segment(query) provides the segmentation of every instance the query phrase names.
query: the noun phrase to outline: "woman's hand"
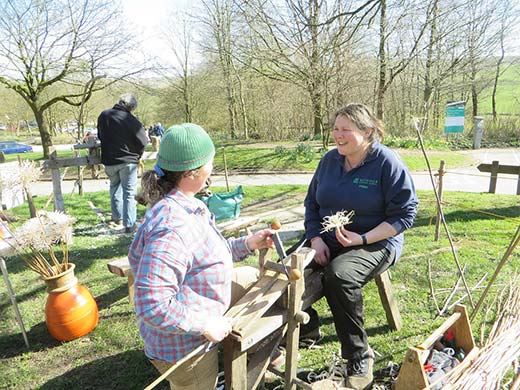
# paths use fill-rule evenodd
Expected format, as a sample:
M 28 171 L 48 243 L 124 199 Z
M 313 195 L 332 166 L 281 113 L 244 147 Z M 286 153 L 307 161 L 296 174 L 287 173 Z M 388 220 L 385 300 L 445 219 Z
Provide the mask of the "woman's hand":
M 206 323 L 205 328 L 202 334 L 205 338 L 211 342 L 219 342 L 228 336 L 232 329 L 232 322 L 230 318 L 224 317 L 210 317 Z
M 246 245 L 251 251 L 257 249 L 270 248 L 274 248 L 274 242 L 271 236 L 274 234 L 274 230 L 270 229 L 264 229 L 258 231 L 251 235 L 246 239 Z
M 311 248 L 315 250 L 316 252 L 314 260 L 320 266 L 324 267 L 329 264 L 330 258 L 330 251 L 328 247 L 321 237 L 316 237 L 311 240 Z
M 340 228 L 336 228 L 335 233 L 336 237 L 341 244 L 345 247 L 351 246 L 362 245 L 363 241 L 361 235 L 357 233 L 347 230 L 343 227 L 338 227 Z

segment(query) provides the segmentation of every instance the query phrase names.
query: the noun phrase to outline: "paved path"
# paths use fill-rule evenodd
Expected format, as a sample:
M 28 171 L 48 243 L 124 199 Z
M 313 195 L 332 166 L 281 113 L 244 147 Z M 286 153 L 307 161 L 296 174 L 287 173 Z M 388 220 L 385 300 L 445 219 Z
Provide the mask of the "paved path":
M 479 163 L 490 163 L 497 159 L 501 164 L 520 165 L 520 148 L 510 148 L 506 149 L 484 149 L 463 151 L 473 157 L 475 161 L 474 166 L 467 168 L 456 168 L 452 169 L 448 168 L 443 182 L 445 191 L 483 192 L 487 192 L 489 187 L 489 174 L 479 172 L 476 167 Z M 238 185 L 292 184 L 308 185 L 312 177 L 312 174 L 258 174 L 256 175 L 233 175 L 228 178 L 230 187 Z M 499 175 L 496 192 L 502 194 L 516 194 L 518 175 Z M 432 190 L 431 180 L 427 172 L 412 172 L 413 179 L 418 190 Z M 84 180 L 84 192 L 90 192 L 108 190 L 109 186 L 107 178 L 99 180 Z M 52 190 L 52 182 L 39 182 L 32 186 L 32 193 L 36 196 L 49 196 Z M 64 194 L 71 193 L 74 185 L 74 180 L 63 181 L 62 190 Z M 224 175 L 217 175 L 212 177 L 213 186 L 226 186 Z M 3 202 L 6 203 L 6 197 Z
M 514 165 L 520 166 L 520 148 L 510 148 L 508 149 L 483 149 L 466 151 L 462 152 L 472 156 L 476 162 L 473 167 L 465 168 L 457 168 L 451 169 L 447 167 L 443 182 L 444 191 L 487 192 L 489 188 L 490 174 L 479 172 L 476 167 L 481 163 L 490 163 L 495 160 L 499 160 L 501 164 Z M 268 175 L 237 175 L 229 177 L 229 185 L 233 187 L 240 184 L 245 185 L 280 184 L 299 184 L 308 185 L 313 175 L 307 174 L 288 174 L 284 175 L 270 174 Z M 518 175 L 499 175 L 496 192 L 502 194 L 516 194 Z M 432 190 L 433 186 L 428 172 L 411 172 L 417 189 L 422 190 Z M 214 176 L 212 179 L 214 185 L 225 186 L 225 176 Z M 439 167 L 431 167 L 436 171 Z

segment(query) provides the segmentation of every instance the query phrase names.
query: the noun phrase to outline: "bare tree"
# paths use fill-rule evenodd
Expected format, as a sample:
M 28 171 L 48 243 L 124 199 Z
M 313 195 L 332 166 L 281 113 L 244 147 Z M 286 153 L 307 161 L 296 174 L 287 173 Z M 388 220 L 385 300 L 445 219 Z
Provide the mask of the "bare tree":
M 0 82 L 20 95 L 28 105 L 33 113 L 38 126 L 45 157 L 49 157 L 49 149 L 52 145 L 52 136 L 44 119 L 44 113 L 52 106 L 60 102 L 79 107 L 89 99 L 94 91 L 101 89 L 118 79 L 137 72 L 135 68 L 129 71 L 121 67 L 121 55 L 127 50 L 131 37 L 122 26 L 123 19 L 110 0 L 5 0 L 0 7 L 2 15 L 0 19 L 0 56 L 5 60 L 0 63 Z M 117 77 L 111 77 L 110 71 L 118 69 Z
M 376 111 L 379 118 L 384 120 L 385 108 L 385 94 L 397 76 L 410 65 L 416 56 L 424 54 L 424 39 L 430 20 L 431 9 L 436 6 L 436 2 L 427 2 L 401 1 L 393 2 L 389 5 L 386 0 L 380 0 L 379 11 L 379 46 L 378 50 L 379 70 L 376 95 Z M 393 12 L 388 16 L 389 10 Z
M 175 19 L 180 22 L 172 25 L 168 24 L 164 29 L 162 34 L 170 50 L 174 56 L 173 71 L 174 77 L 165 74 L 165 70 L 169 72 L 170 69 L 160 69 L 160 74 L 168 80 L 169 84 L 180 96 L 184 120 L 185 122 L 193 122 L 193 106 L 194 82 L 192 73 L 194 68 L 193 61 L 193 30 L 190 25 L 194 22 L 189 19 L 188 15 L 175 15 Z
M 494 11 L 497 15 L 496 37 L 498 50 L 499 54 L 496 60 L 494 76 L 492 82 L 492 86 L 491 105 L 493 120 L 495 123 L 497 120 L 497 104 L 496 97 L 498 89 L 499 78 L 509 67 L 518 61 L 518 58 L 509 60 L 506 66 L 502 67 L 504 61 L 506 56 L 506 39 L 508 31 L 513 31 L 518 22 L 520 15 L 520 11 L 517 4 L 507 0 L 499 2 L 499 3 Z
M 242 13 L 254 37 L 252 45 L 242 48 L 255 60 L 249 64 L 257 72 L 272 79 L 291 83 L 299 86 L 307 92 L 312 110 L 314 135 L 320 135 L 323 131 L 323 110 L 327 86 L 338 70 L 333 67 L 341 50 L 351 43 L 366 20 L 373 16 L 379 0 L 367 0 L 357 7 L 345 8 L 344 2 L 339 1 L 309 0 L 286 0 L 282 1 L 262 0 L 240 1 Z
M 229 130 L 232 138 L 238 137 L 239 127 L 242 127 L 245 138 L 248 138 L 249 126 L 247 111 L 243 94 L 243 82 L 233 54 L 233 30 L 232 21 L 236 16 L 234 5 L 232 0 L 202 0 L 203 6 L 206 12 L 207 16 L 203 21 L 209 31 L 211 45 L 204 45 L 207 52 L 216 55 L 221 72 L 225 88 L 229 121 Z

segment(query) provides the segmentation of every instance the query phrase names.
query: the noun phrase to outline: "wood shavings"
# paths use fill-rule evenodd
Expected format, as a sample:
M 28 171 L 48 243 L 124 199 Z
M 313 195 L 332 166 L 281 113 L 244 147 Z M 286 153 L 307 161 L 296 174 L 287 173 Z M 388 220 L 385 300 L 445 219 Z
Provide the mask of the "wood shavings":
M 323 228 L 320 233 L 328 232 L 345 225 L 352 223 L 352 218 L 355 213 L 353 209 L 349 212 L 342 210 L 333 215 L 324 217 L 324 221 L 322 223 Z

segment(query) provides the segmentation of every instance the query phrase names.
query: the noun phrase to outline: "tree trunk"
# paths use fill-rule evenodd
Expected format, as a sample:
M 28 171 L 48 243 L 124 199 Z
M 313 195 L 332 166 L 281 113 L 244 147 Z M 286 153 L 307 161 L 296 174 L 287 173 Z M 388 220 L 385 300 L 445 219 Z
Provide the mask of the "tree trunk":
M 386 44 L 386 0 L 380 0 L 380 31 L 379 54 L 379 76 L 377 92 L 377 99 L 376 103 L 377 109 L 377 117 L 382 120 L 384 120 L 384 101 L 386 89 L 386 72 L 387 68 L 386 57 L 386 52 L 385 48 Z
M 322 103 L 322 98 L 321 94 L 315 90 L 310 91 L 311 102 L 313 110 L 313 130 L 314 136 L 319 136 L 323 135 L 322 112 L 321 113 Z
M 44 116 L 42 111 L 36 107 L 30 106 L 35 116 L 35 119 L 38 125 L 40 135 L 42 143 L 43 153 L 43 158 L 47 160 L 50 156 L 50 148 L 53 146 L 52 137 L 47 128 L 44 120 Z
M 434 87 L 432 80 L 432 74 L 434 62 L 433 55 L 434 57 L 434 46 L 436 41 L 437 35 L 438 0 L 434 0 L 432 12 L 430 32 L 425 68 L 424 83 L 423 95 L 424 125 L 423 130 L 427 132 L 429 124 L 430 107 L 430 101 Z
M 500 42 L 501 54 L 497 61 L 494 80 L 493 84 L 492 99 L 491 98 L 493 121 L 496 122 L 497 120 L 497 110 L 496 97 L 500 72 L 501 65 L 503 60 L 505 56 L 504 43 L 503 44 L 504 38 L 502 31 L 500 38 Z

